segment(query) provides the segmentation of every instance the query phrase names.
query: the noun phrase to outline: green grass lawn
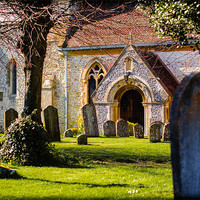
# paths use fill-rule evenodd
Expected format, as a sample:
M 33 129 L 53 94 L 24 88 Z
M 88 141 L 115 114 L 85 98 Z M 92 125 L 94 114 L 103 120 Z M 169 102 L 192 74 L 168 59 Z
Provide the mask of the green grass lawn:
M 77 199 L 81 199 L 85 200 L 90 199 L 98 200 L 103 199 L 150 199 L 173 199 L 172 174 L 170 162 L 170 147 L 169 143 L 149 143 L 147 139 L 134 139 L 133 137 L 125 138 L 102 138 L 88 138 L 88 145 L 76 145 L 76 138 L 62 138 L 62 142 L 58 143 L 54 143 L 56 147 L 75 156 L 80 160 L 80 164 L 76 166 L 66 167 L 62 166 L 52 167 L 31 167 L 12 166 L 24 178 L 20 179 L 0 179 L 0 199 L 41 199 L 54 200 L 61 199 L 66 200 Z

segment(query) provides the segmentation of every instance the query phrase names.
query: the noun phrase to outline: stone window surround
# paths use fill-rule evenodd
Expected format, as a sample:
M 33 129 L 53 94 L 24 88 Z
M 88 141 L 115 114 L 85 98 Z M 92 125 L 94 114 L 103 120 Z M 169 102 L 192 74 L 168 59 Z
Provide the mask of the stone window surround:
M 106 74 L 106 70 L 102 63 L 97 59 L 93 60 L 92 64 L 91 62 L 85 74 L 84 79 L 84 83 L 86 87 L 85 88 L 85 104 L 88 104 L 89 102 L 89 80 L 91 76 L 90 73 L 93 68 L 95 68 L 96 65 L 100 66 L 99 67 L 99 71 L 98 69 L 99 73 L 102 69 L 104 75 L 103 75 L 103 79 L 104 78 Z M 97 75 L 100 75 L 100 74 L 102 75 L 101 73 L 99 74 L 98 73 L 97 71 L 96 77 L 97 81 L 96 79 L 96 85 L 97 83 L 96 87 L 97 89 L 97 87 L 100 83 L 100 82 L 98 83 L 99 76 Z
M 134 67 L 133 63 L 134 59 L 131 57 L 129 56 L 124 59 L 125 67 L 125 72 L 131 72 L 132 71 Z

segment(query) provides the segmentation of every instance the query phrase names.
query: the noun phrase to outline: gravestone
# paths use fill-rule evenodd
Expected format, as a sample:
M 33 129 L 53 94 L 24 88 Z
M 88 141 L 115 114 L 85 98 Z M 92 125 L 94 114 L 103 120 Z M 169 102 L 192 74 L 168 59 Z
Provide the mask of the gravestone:
M 98 125 L 97 122 L 96 111 L 95 106 L 90 104 L 87 104 L 82 107 L 83 121 L 84 125 L 85 133 L 88 137 L 98 137 L 99 135 Z
M 173 97 L 173 100 L 170 112 L 170 129 L 171 151 L 173 174 L 174 193 L 175 199 L 200 199 L 200 73 L 193 73 L 186 77 L 185 77 L 176 91 Z
M 78 135 L 77 138 L 77 144 L 80 145 L 87 145 L 87 135 L 85 134 L 80 134 L 82 135 Z
M 164 126 L 163 130 L 162 139 L 164 141 L 170 141 L 169 128 L 169 123 L 166 123 Z
M 104 136 L 108 136 L 106 137 L 112 136 L 116 136 L 116 129 L 115 122 L 111 120 L 106 121 L 103 125 L 103 132 Z
M 135 125 L 133 127 L 133 133 L 135 138 L 144 138 L 144 135 L 143 126 L 139 124 Z
M 126 120 L 119 118 L 116 123 L 116 135 L 120 137 L 129 137 L 129 126 Z
M 0 166 L 0 179 L 3 178 L 17 178 L 18 176 L 17 172 L 15 172 L 17 171 L 6 167 L 4 167 Z
M 6 110 L 4 114 L 4 131 L 6 129 L 11 125 L 12 121 L 14 121 L 17 117 L 18 119 L 18 112 L 16 111 L 12 108 L 11 108 L 7 110 Z
M 152 142 L 161 142 L 161 140 L 163 129 L 163 125 L 164 125 L 163 123 L 159 121 L 154 121 L 156 122 L 152 122 L 150 125 L 149 130 L 149 141 Z
M 73 137 L 73 131 L 69 129 L 64 132 L 64 137 Z
M 49 135 L 49 139 L 52 141 L 60 141 L 60 131 L 59 127 L 58 112 L 56 108 L 52 106 L 47 106 L 49 107 L 45 108 L 43 112 L 44 126 L 47 131 Z

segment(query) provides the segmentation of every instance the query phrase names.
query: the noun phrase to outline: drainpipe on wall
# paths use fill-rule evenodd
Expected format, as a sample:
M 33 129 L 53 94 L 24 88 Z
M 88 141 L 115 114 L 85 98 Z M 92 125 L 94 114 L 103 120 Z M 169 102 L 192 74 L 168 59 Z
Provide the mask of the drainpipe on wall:
M 65 55 L 65 130 L 69 129 L 68 128 L 67 123 L 68 123 L 67 114 L 68 105 L 67 100 L 68 100 L 67 85 L 67 69 L 68 65 L 67 64 L 68 53 L 66 50 Z

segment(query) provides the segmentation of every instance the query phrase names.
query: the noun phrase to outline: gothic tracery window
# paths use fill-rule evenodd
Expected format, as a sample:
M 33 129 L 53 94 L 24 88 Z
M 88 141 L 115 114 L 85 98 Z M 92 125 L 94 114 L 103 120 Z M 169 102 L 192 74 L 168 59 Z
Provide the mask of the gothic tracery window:
M 95 63 L 90 69 L 88 75 L 88 93 L 89 101 L 90 105 L 92 103 L 92 99 L 91 96 L 94 91 L 100 83 L 103 78 L 104 78 L 105 72 L 105 71 L 102 66 L 101 66 L 97 63 Z

